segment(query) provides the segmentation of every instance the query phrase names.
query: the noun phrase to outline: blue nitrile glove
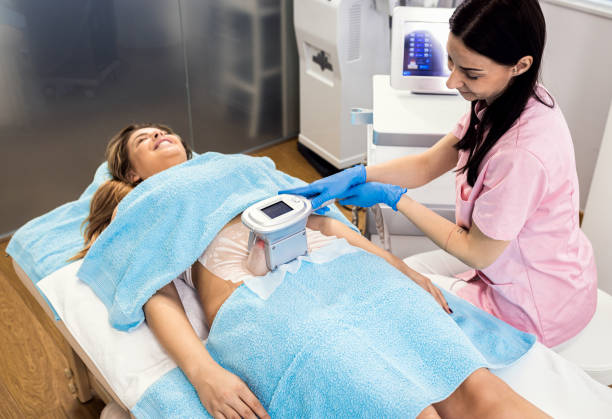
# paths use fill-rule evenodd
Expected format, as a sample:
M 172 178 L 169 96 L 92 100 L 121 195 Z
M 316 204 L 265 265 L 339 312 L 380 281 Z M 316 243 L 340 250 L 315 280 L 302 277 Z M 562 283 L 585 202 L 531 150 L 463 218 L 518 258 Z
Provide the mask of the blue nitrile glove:
M 287 190 L 279 191 L 279 194 L 290 194 L 301 195 L 312 200 L 312 207 L 316 209 L 329 200 L 335 198 L 353 186 L 363 184 L 366 180 L 366 168 L 362 165 L 357 165 L 325 178 L 316 181 L 306 186 Z
M 368 207 L 380 203 L 384 203 L 391 207 L 393 210 L 397 211 L 397 204 L 402 196 L 408 189 L 396 185 L 373 182 L 368 182 L 352 187 L 337 197 L 340 203 L 344 205 L 354 205 L 362 207 Z
M 322 206 L 314 211 L 314 213 L 320 215 L 324 215 L 331 210 L 330 209 L 328 206 Z

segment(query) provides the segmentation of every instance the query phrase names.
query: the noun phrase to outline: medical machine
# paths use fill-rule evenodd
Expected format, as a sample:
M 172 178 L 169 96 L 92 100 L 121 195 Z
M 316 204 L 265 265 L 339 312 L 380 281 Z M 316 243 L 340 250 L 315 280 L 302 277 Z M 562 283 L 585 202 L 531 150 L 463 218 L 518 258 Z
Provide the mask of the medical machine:
M 296 195 L 281 194 L 263 200 L 252 205 L 243 212 L 241 218 L 242 222 L 250 231 L 248 245 L 249 252 L 258 240 L 262 240 L 264 244 L 264 252 L 268 269 L 273 270 L 280 265 L 291 261 L 299 256 L 306 255 L 308 251 L 306 232 L 306 223 L 313 209 L 309 199 Z
M 389 74 L 390 45 L 389 12 L 397 2 L 390 0 L 301 0 L 294 2 L 294 21 L 299 59 L 300 83 L 300 126 L 299 143 L 312 151 L 338 169 L 345 168 L 362 162 L 365 156 L 365 133 L 363 129 L 351 125 L 351 107 L 356 105 L 370 108 L 372 99 L 371 80 L 373 74 Z
M 417 94 L 404 90 L 398 90 L 391 87 L 389 75 L 375 75 L 372 80 L 373 98 L 373 105 L 369 119 L 361 112 L 354 120 L 366 125 L 367 139 L 366 144 L 368 165 L 378 164 L 407 155 L 415 155 L 424 152 L 452 130 L 457 122 L 469 109 L 469 103 L 457 95 L 429 95 Z M 367 230 L 373 241 L 400 257 L 406 257 L 416 253 L 437 249 L 436 245 L 404 216 L 384 204 L 368 209 Z M 440 215 L 454 222 L 455 218 L 455 200 L 454 173 L 450 171 L 426 185 L 408 191 L 408 195 Z
M 454 9 L 443 8 L 399 7 L 394 9 L 393 18 L 391 57 L 391 86 L 397 89 L 408 90 L 414 93 L 443 94 L 457 94 L 456 90 L 446 88 L 446 81 L 450 73 L 448 69 L 446 46 L 449 30 L 449 21 Z

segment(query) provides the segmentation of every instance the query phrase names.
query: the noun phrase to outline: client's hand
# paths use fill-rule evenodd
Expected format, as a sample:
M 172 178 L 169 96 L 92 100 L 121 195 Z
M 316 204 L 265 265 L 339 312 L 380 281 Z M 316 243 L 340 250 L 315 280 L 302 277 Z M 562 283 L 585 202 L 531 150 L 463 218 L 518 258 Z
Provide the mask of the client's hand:
M 431 294 L 434 298 L 442 307 L 447 313 L 451 314 L 452 312 L 444 296 L 440 290 L 434 285 L 430 279 L 423 275 L 413 270 L 410 275 L 411 279 L 425 290 Z
M 270 417 L 255 395 L 251 392 L 245 383 L 238 377 L 215 363 L 210 370 L 201 375 L 201 379 L 194 383 L 200 399 L 202 403 L 209 413 L 215 418 L 268 418 Z
M 438 303 L 447 313 L 451 314 L 453 313 L 441 291 L 434 285 L 430 279 L 406 265 L 403 261 L 390 253 L 386 252 L 385 259 L 393 266 L 399 270 L 405 275 L 426 291 L 431 294 Z

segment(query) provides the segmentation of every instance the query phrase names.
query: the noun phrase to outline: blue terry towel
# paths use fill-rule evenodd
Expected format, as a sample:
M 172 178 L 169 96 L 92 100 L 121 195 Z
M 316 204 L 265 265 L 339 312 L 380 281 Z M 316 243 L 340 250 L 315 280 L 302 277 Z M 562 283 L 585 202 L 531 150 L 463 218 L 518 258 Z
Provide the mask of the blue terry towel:
M 207 344 L 208 351 L 219 363 L 245 380 L 273 417 L 408 417 L 416 417 L 427 405 L 445 399 L 472 372 L 481 367 L 500 368 L 513 363 L 528 351 L 535 341 L 535 336 L 521 332 L 450 294 L 445 295 L 454 311 L 452 316 L 447 315 L 428 293 L 380 258 L 360 251 L 321 265 L 305 264 L 295 275 L 289 275 L 267 302 L 259 299 L 243 286 L 233 293 L 217 313 Z
M 35 284 L 46 276 L 68 264 L 68 259 L 75 255 L 83 246 L 83 236 L 80 230 L 82 222 L 88 215 L 91 198 L 100 185 L 110 177 L 106 163 L 102 163 L 96 171 L 92 182 L 76 201 L 69 202 L 47 213 L 28 222 L 14 233 L 7 247 L 7 252 L 20 266 Z
M 145 318 L 141 307 L 157 291 L 194 263 L 225 224 L 253 203 L 276 194 L 278 190 L 306 184 L 302 181 L 275 170 L 273 160 L 242 155 L 227 155 L 209 152 L 150 177 L 135 188 L 119 205 L 116 218 L 92 245 L 77 274 L 79 278 L 88 284 L 109 310 L 109 319 L 112 326 L 120 330 L 129 330 L 139 325 Z M 335 206 L 326 214 L 350 225 Z
M 520 359 L 533 345 L 536 337 L 519 331 L 450 293 L 444 293 L 455 314 L 449 316 L 428 293 L 382 259 L 361 250 L 320 265 L 304 262 L 297 273 L 289 274 L 268 300 L 262 300 L 244 286 L 239 287 L 220 308 L 206 343 L 212 357 L 225 368 L 241 377 L 273 417 L 284 418 L 302 417 L 317 418 L 342 417 L 378 418 L 414 418 L 429 404 L 445 399 L 475 370 L 482 367 L 502 368 Z M 132 411 L 139 418 L 160 417 L 187 418 L 202 415 L 203 409 L 195 393 L 182 373 L 176 369 L 150 387 Z

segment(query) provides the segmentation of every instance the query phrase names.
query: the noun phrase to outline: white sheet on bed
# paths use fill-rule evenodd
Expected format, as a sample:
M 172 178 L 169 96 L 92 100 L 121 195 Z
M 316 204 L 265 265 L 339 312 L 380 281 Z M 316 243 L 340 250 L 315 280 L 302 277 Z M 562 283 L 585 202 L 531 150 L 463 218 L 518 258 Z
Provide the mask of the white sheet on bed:
M 77 279 L 76 274 L 81 262 L 77 261 L 42 279 L 38 284 L 52 304 L 68 329 L 99 369 L 123 403 L 130 409 L 134 406 L 148 387 L 176 366 L 163 350 L 145 323 L 132 332 L 121 332 L 109 326 L 107 309 L 89 287 Z M 598 383 L 577 367 L 542 345 L 538 343 L 523 359 L 510 367 L 493 372 L 503 379 L 516 391 L 555 418 L 608 418 L 612 409 L 612 390 Z M 190 320 L 201 339 L 205 339 L 207 335 L 203 312 L 197 300 L 195 292 L 180 281 L 176 281 L 177 288 Z M 446 288 L 449 284 L 445 277 L 431 276 L 432 280 Z
M 176 366 L 159 344 L 157 340 L 145 323 L 131 332 L 122 332 L 110 326 L 107 309 L 88 286 L 77 278 L 76 274 L 83 260 L 79 260 L 62 268 L 41 280 L 38 285 L 51 302 L 67 328 L 86 352 L 123 403 L 130 409 L 135 405 L 148 387 Z M 204 341 L 208 334 L 208 330 L 205 324 L 203 311 L 193 290 L 180 280 L 175 280 L 176 286 L 191 323 L 199 337 Z

